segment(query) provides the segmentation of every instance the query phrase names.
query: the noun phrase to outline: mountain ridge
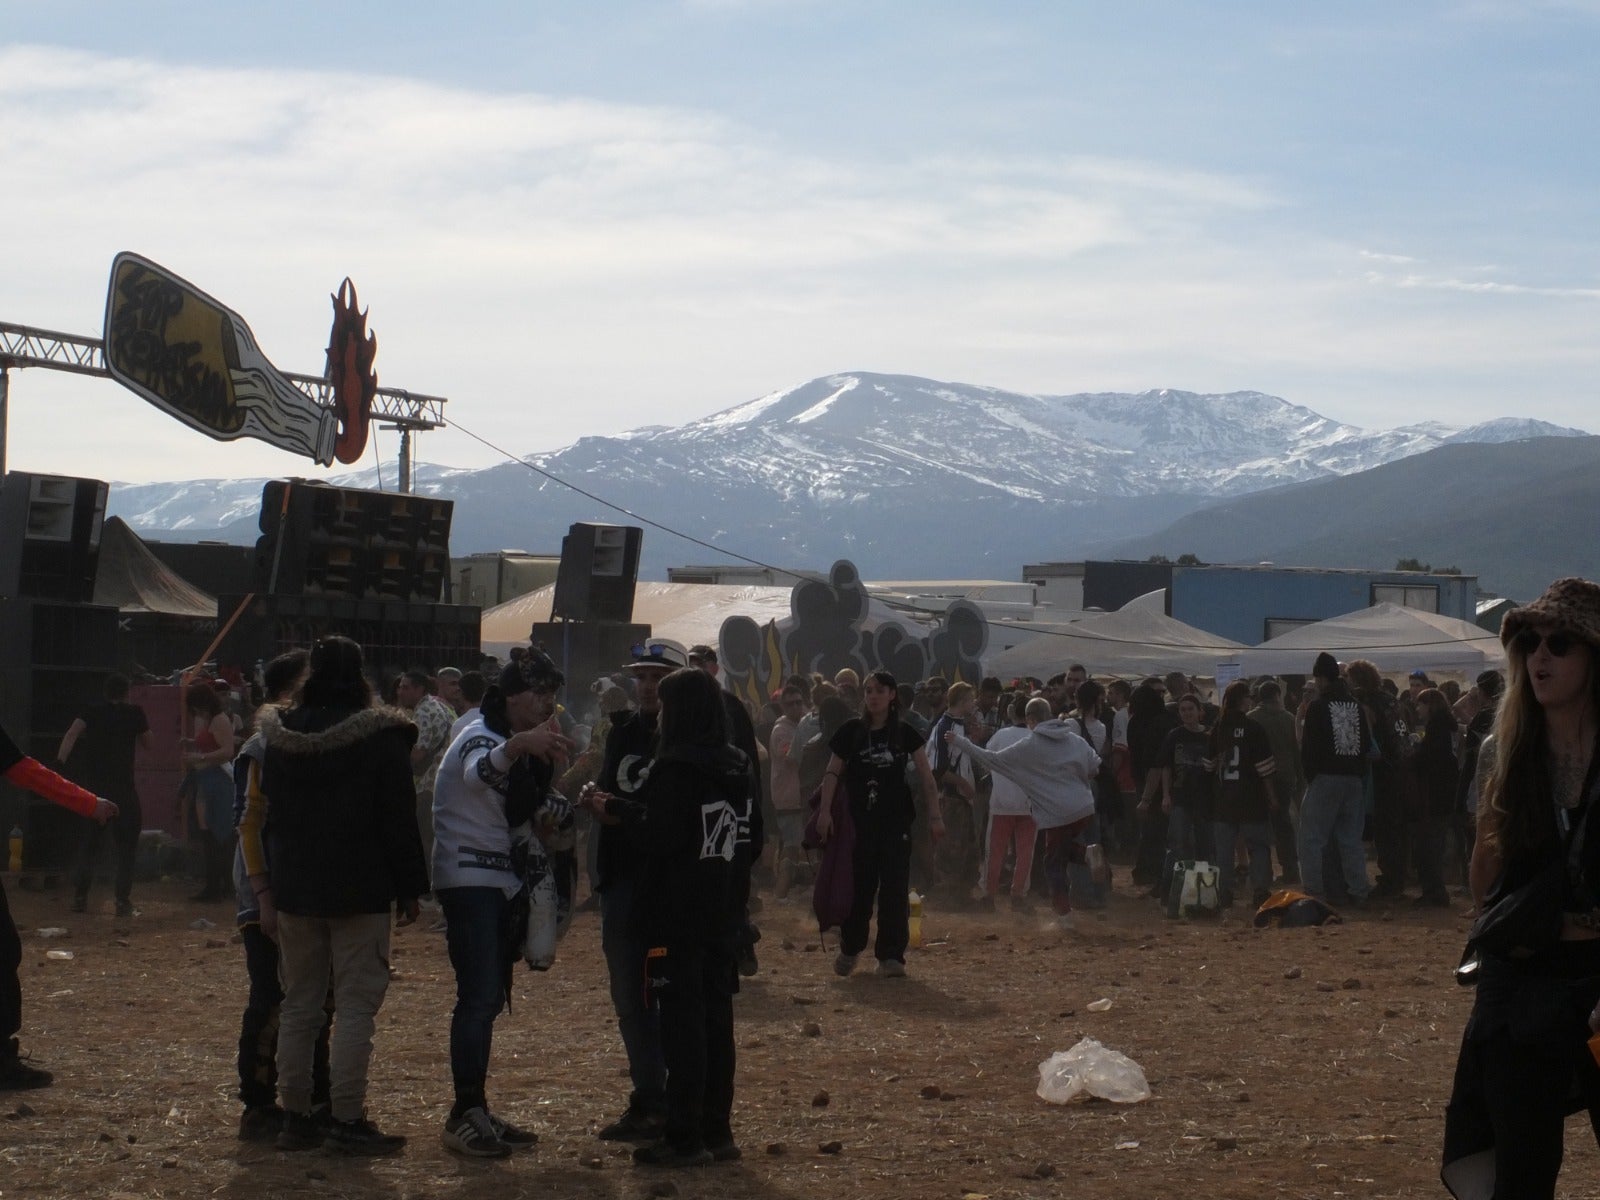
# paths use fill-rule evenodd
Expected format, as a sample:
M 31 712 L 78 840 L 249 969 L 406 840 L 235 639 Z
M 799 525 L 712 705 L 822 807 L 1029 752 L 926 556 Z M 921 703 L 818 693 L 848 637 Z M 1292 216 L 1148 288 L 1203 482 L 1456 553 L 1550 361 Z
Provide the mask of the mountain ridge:
M 783 388 L 677 426 L 647 426 L 480 469 L 422 467 L 416 474 L 416 491 L 457 499 L 452 545 L 457 554 L 512 546 L 553 552 L 572 520 L 627 520 L 528 469 L 529 464 L 697 539 L 779 566 L 822 566 L 847 556 L 878 577 L 1016 575 L 1025 561 L 1079 556 L 1087 549 L 1151 535 L 1208 503 L 1272 488 L 1344 476 L 1453 444 L 1508 442 L 1520 431 L 1586 434 L 1509 416 L 1465 429 L 1429 422 L 1376 432 L 1345 424 L 1263 392 L 1200 393 L 1167 388 L 1135 393 L 1038 394 L 874 372 L 840 372 Z M 230 540 L 253 541 L 262 480 L 215 480 L 114 487 L 110 509 L 144 534 L 219 531 Z M 641 577 L 660 578 L 668 565 L 704 560 L 709 552 L 648 528 Z M 350 487 L 371 481 L 363 473 L 329 480 Z

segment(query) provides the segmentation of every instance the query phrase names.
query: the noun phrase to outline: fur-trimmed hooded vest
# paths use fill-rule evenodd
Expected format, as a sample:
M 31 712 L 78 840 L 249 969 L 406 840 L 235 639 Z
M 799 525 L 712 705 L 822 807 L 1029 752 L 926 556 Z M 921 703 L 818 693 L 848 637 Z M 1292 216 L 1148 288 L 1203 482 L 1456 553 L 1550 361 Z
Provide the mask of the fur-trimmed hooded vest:
M 281 713 L 269 707 L 261 714 L 259 728 L 266 746 L 262 769 L 262 789 L 267 801 L 267 841 L 274 900 L 279 911 L 301 916 L 334 917 L 387 912 L 397 901 L 403 904 L 426 893 L 429 885 L 418 825 L 410 756 L 418 731 L 407 715 L 395 709 L 335 710 L 300 707 Z

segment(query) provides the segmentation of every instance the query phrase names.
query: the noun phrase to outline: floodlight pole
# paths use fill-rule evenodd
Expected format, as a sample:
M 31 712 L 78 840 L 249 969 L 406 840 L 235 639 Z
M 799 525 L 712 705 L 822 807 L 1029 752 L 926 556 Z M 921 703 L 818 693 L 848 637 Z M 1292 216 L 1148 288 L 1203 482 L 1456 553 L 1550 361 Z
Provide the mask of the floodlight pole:
M 0 480 L 3 480 L 6 470 L 9 380 L 9 370 L 7 364 L 0 362 Z

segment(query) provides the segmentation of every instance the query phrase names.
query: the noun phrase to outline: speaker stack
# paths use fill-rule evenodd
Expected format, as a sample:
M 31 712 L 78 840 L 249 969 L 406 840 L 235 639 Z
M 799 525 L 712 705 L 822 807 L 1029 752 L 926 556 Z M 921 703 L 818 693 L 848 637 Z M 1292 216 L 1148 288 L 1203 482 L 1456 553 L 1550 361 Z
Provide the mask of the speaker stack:
M 118 662 L 118 611 L 91 603 L 109 485 L 103 481 L 12 471 L 0 486 L 0 721 L 23 752 L 53 765 L 61 737 L 74 719 L 102 697 L 104 680 Z M 8 786 L 4 785 L 3 830 L 21 823 L 25 831 L 25 868 L 57 869 L 67 864 L 77 841 L 77 819 L 69 813 Z
M 264 489 L 255 557 L 256 597 L 218 651 L 223 660 L 246 666 L 294 648 L 308 648 L 321 637 L 339 633 L 359 643 L 375 682 L 414 667 L 431 671 L 445 665 L 473 666 L 479 657 L 481 608 L 440 603 L 449 565 L 449 535 L 454 502 L 409 494 L 342 488 L 295 480 L 269 482 Z M 222 594 L 219 598 L 219 621 L 228 621 L 243 597 Z
M 563 539 L 561 559 L 552 602 L 552 622 L 533 625 L 530 636 L 561 666 L 569 681 L 568 693 L 575 697 L 596 677 L 615 673 L 630 657 L 632 646 L 649 638 L 650 626 L 631 623 L 642 542 L 640 527 L 575 522 Z

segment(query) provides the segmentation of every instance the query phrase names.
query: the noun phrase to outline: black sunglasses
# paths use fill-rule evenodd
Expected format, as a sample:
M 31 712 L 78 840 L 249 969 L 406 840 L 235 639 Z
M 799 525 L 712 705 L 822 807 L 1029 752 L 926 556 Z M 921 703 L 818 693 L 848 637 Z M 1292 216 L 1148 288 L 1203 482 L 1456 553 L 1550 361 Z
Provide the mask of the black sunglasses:
M 1577 643 L 1577 639 L 1571 634 L 1564 632 L 1554 632 L 1546 635 L 1532 629 L 1524 629 L 1514 636 L 1511 645 L 1525 658 L 1535 653 L 1542 643 L 1554 657 L 1565 657 Z

